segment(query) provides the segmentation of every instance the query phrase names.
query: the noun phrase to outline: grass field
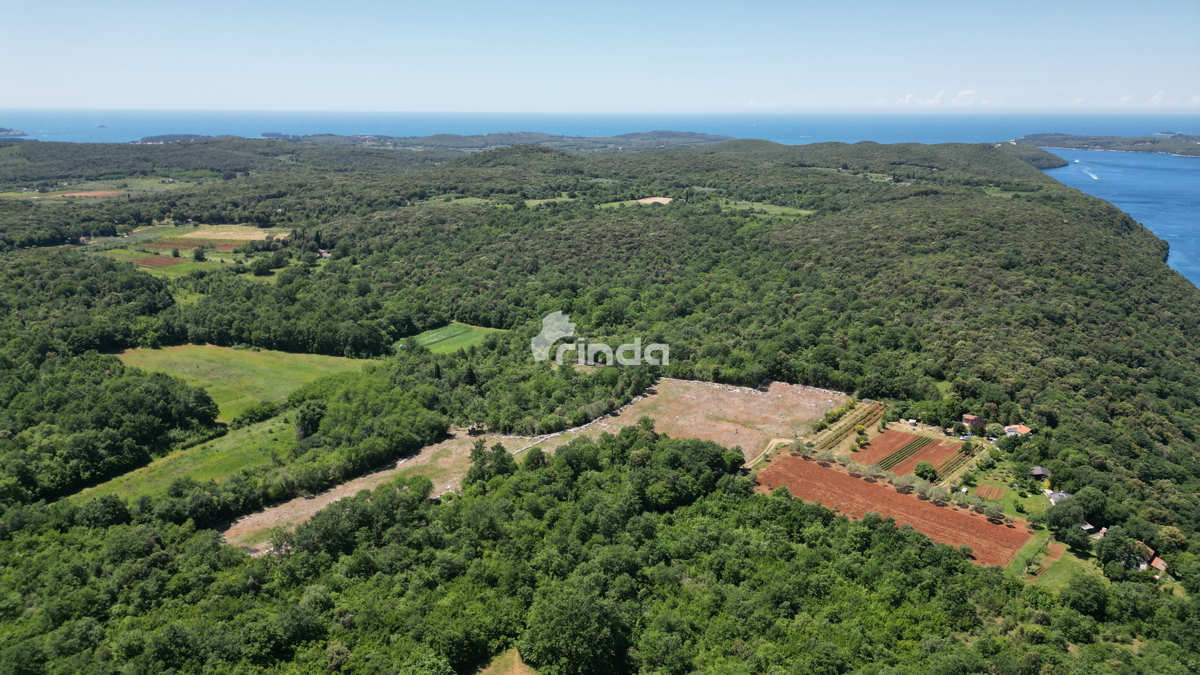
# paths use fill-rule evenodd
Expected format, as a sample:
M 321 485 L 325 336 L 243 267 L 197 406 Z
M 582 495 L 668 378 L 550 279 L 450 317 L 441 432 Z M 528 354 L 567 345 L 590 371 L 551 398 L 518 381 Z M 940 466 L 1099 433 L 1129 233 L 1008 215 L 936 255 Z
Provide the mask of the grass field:
M 523 662 L 517 649 L 513 648 L 496 656 L 483 670 L 479 671 L 478 675 L 536 675 L 536 671 Z
M 1068 550 L 1062 557 L 1051 565 L 1049 569 L 1036 578 L 1027 582 L 1033 585 L 1058 590 L 1065 588 L 1071 577 L 1077 572 L 1085 572 L 1096 576 L 1102 579 L 1106 579 L 1096 565 L 1093 560 L 1080 559 Z
M 219 406 L 221 421 L 227 422 L 257 402 L 281 400 L 300 386 L 327 374 L 361 369 L 365 361 L 322 355 L 296 354 L 274 351 L 249 351 L 209 345 L 185 345 L 160 349 L 137 349 L 125 351 L 117 356 L 127 365 L 178 376 L 190 385 L 205 388 Z
M 1004 497 L 998 502 L 1003 508 L 1005 514 L 1015 518 L 1024 519 L 1028 514 L 1043 512 L 1050 507 L 1049 500 L 1041 493 L 1028 494 L 1024 499 L 1019 496 L 1018 491 L 1012 488 L 1013 476 L 1011 470 L 1006 465 L 1001 465 L 980 475 L 977 481 L 977 487 L 987 486 L 1004 489 Z M 1020 503 L 1025 512 L 1018 512 L 1015 507 L 1016 501 Z
M 280 417 L 233 431 L 222 437 L 160 458 L 145 466 L 83 491 L 69 498 L 77 504 L 96 497 L 113 494 L 129 499 L 145 494 L 155 496 L 163 494 L 175 478 L 188 477 L 200 482 L 214 480 L 218 481 L 245 468 L 271 464 L 276 453 L 286 451 L 294 439 L 294 428 L 285 418 Z
M 71 183 L 63 187 L 44 193 L 15 190 L 0 192 L 0 199 L 29 199 L 33 198 L 67 200 L 73 199 L 82 200 L 92 200 L 96 197 L 66 197 L 62 195 L 73 195 L 81 193 L 104 193 L 119 192 L 123 194 L 144 194 L 160 192 L 183 187 L 183 183 L 164 183 L 162 178 L 127 178 L 113 181 L 87 181 Z
M 433 353 L 448 353 L 482 343 L 490 333 L 500 332 L 500 329 L 478 327 L 452 321 L 452 324 L 418 334 L 415 339 L 418 343 L 429 348 Z M 397 344 L 402 344 L 403 340 Z
M 158 267 L 143 265 L 138 265 L 139 269 L 163 278 L 172 278 L 184 276 L 196 270 L 205 270 L 212 271 L 232 267 L 233 252 L 211 252 L 206 262 L 196 262 L 189 257 L 181 257 L 181 263 L 167 267 Z M 97 253 L 117 260 L 129 262 L 162 254 L 125 249 L 108 249 Z

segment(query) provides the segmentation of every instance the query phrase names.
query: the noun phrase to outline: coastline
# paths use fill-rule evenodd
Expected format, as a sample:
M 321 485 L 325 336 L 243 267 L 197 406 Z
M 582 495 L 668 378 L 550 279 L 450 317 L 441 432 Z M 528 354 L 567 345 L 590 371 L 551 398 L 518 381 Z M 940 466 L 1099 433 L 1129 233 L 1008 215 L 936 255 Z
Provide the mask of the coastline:
M 1200 158 L 1200 154 L 1194 155 L 1185 155 L 1176 153 L 1128 150 L 1119 150 L 1099 148 L 1073 148 L 1057 146 L 1035 146 L 1045 150 L 1089 151 L 1111 152 L 1152 155 L 1162 155 L 1179 157 Z

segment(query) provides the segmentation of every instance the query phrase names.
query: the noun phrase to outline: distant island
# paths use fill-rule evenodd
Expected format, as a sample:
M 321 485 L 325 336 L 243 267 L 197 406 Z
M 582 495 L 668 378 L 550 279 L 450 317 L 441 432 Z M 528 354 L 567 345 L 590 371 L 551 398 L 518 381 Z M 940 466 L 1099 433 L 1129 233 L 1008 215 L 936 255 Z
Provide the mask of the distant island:
M 137 143 L 148 144 L 170 143 L 202 140 L 212 138 L 212 136 L 192 134 L 169 134 L 165 135 L 159 135 L 144 137 Z
M 0 137 L 17 137 L 28 136 L 25 132 L 14 129 L 0 127 Z
M 1200 135 L 1189 135 L 1163 132 L 1152 136 L 1132 137 L 1106 136 L 1080 136 L 1058 133 L 1045 133 L 1028 135 L 1012 141 L 1019 145 L 1068 149 L 1118 151 L 1181 155 L 1186 156 L 1200 156 Z

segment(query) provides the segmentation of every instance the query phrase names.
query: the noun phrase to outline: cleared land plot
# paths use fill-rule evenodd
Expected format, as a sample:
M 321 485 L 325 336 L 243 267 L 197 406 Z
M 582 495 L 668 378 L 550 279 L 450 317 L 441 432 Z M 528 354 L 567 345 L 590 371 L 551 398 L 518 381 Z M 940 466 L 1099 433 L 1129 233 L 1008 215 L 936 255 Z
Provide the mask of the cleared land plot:
M 138 348 L 117 355 L 126 365 L 178 376 L 190 385 L 205 388 L 220 408 L 220 421 L 228 421 L 249 407 L 261 401 L 280 401 L 297 388 L 323 375 L 360 369 L 366 361 L 324 355 L 296 354 L 274 351 L 248 351 L 210 345 L 184 345 L 159 349 Z
M 954 456 L 962 443 L 952 443 L 944 441 L 933 441 L 905 460 L 891 469 L 898 475 L 905 475 L 913 472 L 917 464 L 922 461 L 928 462 L 936 468 L 948 459 Z
M 1005 494 L 1005 490 L 1001 488 L 989 486 L 981 486 L 976 489 L 975 494 L 983 500 L 997 501 L 1002 500 Z
M 151 256 L 153 257 L 140 258 L 133 261 L 137 264 L 150 267 L 167 267 L 176 265 L 185 262 L 180 258 L 160 256 Z
M 184 276 L 194 271 L 201 270 L 215 271 L 232 266 L 232 262 L 221 262 L 222 258 L 210 254 L 210 259 L 204 262 L 197 262 L 188 257 L 178 259 L 166 256 L 148 256 L 143 252 L 124 249 L 111 249 L 95 252 L 99 255 L 103 255 L 121 261 L 133 262 L 143 268 L 148 273 L 165 278 Z M 170 264 L 157 264 L 141 262 L 145 260 L 174 260 L 178 262 Z M 269 279 L 274 277 L 264 277 L 260 279 Z M 229 257 L 223 259 L 229 261 Z
M 854 461 L 868 466 L 882 463 L 895 453 L 914 442 L 928 439 L 928 442 L 913 453 L 888 469 L 899 475 L 904 475 L 912 472 L 919 461 L 929 461 L 935 468 L 956 453 L 962 443 L 936 440 L 929 437 L 888 429 L 860 451 L 855 453 L 850 457 Z
M 615 208 L 623 205 L 627 206 L 650 205 L 663 205 L 671 203 L 674 199 L 665 197 L 650 197 L 646 198 L 608 203 L 598 205 L 598 208 Z
M 192 231 L 179 236 L 184 239 L 225 240 L 244 241 L 265 240 L 269 234 L 273 238 L 284 238 L 289 231 L 281 228 L 261 228 L 246 226 L 227 225 L 229 226 L 202 226 Z
M 524 663 L 517 649 L 513 648 L 496 656 L 487 667 L 478 672 L 478 675 L 536 675 L 536 671 Z
M 663 379 L 643 398 L 620 410 L 616 415 L 599 419 L 582 427 L 542 437 L 484 435 L 472 438 L 463 430 L 452 430 L 453 438 L 425 448 L 416 455 L 336 487 L 312 498 L 298 498 L 243 518 L 225 531 L 227 541 L 256 553 L 263 553 L 271 528 L 289 526 L 305 521 L 326 505 L 404 475 L 419 474 L 431 478 L 437 495 L 456 489 L 468 469 L 470 448 L 479 437 L 490 447 L 499 442 L 516 455 L 536 445 L 549 452 L 580 436 L 596 437 L 605 432 L 615 433 L 647 416 L 656 419 L 656 429 L 673 437 L 708 439 L 730 447 L 741 445 L 748 460 L 761 453 L 772 441 L 795 432 L 846 401 L 842 393 L 775 382 L 765 391 L 700 382 Z
M 804 459 L 788 456 L 780 459 L 758 475 L 758 482 L 769 489 L 787 487 L 794 496 L 810 501 L 816 501 L 848 516 L 860 518 L 869 511 L 892 517 L 899 524 L 907 524 L 937 541 L 954 546 L 970 546 L 978 563 L 1006 566 L 1031 537 L 1022 524 L 1014 525 L 993 524 L 982 516 L 961 512 L 949 506 L 938 506 L 898 492 L 883 483 L 870 483 Z
M 435 353 L 448 353 L 482 343 L 490 333 L 502 332 L 498 329 L 473 326 L 452 321 L 452 324 L 418 334 L 414 339 L 420 344 L 428 348 Z M 404 339 L 396 343 L 397 348 L 404 343 Z
M 154 496 L 163 494 L 174 479 L 185 477 L 201 482 L 212 480 L 219 481 L 244 469 L 271 464 L 276 454 L 287 450 L 294 439 L 294 427 L 280 417 L 233 431 L 224 436 L 193 447 L 178 451 L 156 460 L 145 466 L 83 491 L 69 498 L 76 503 L 82 503 L 96 497 L 114 494 L 130 499 L 145 494 Z
M 775 438 L 796 439 L 805 432 L 811 422 L 822 417 L 826 411 L 844 404 L 846 397 L 839 393 L 811 387 L 774 382 L 765 391 L 728 385 L 663 379 L 655 388 L 656 394 L 645 398 L 620 417 L 632 424 L 643 415 L 656 419 L 656 429 L 675 437 L 686 437 L 710 440 L 727 447 L 740 446 L 747 460 L 756 457 Z

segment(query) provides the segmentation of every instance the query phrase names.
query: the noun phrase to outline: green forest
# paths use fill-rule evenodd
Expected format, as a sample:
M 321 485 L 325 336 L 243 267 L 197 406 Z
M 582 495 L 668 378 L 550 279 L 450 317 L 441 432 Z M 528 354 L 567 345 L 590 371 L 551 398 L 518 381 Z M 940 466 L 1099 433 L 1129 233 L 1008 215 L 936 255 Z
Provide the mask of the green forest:
M 1029 145 L 828 143 L 794 147 L 749 140 L 617 154 L 521 145 L 473 153 L 220 138 L 154 145 L 21 144 L 0 146 L 0 188 L 16 193 L 91 181 L 174 180 L 173 189 L 84 200 L 0 199 L 0 673 L 471 673 L 514 646 L 538 673 L 1186 673 L 1200 671 L 1200 322 L 1197 289 L 1165 264 L 1167 245 L 1124 213 L 1042 175 L 1054 156 Z M 780 491 L 757 493 L 737 451 L 657 433 L 653 421 L 547 452 L 477 445 L 461 490 L 438 495 L 429 479 L 408 476 L 328 507 L 294 530 L 275 533 L 270 554 L 255 558 L 222 542 L 220 526 L 265 506 L 325 489 L 419 451 L 459 425 L 523 435 L 552 433 L 593 421 L 623 406 L 663 376 L 754 387 L 771 380 L 817 386 L 890 403 L 893 415 L 950 427 L 966 413 L 1035 430 L 1029 437 L 1005 437 L 990 457 L 1023 475 L 1035 464 L 1051 469 L 1054 488 L 1075 494 L 1049 510 L 1040 525 L 1099 568 L 1052 589 L 1031 585 L 877 514 L 854 521 Z M 242 414 L 231 427 L 284 418 L 294 433 L 274 462 L 206 483 L 179 478 L 162 495 L 64 500 L 87 487 L 227 432 L 208 393 L 167 375 L 122 366 L 116 351 L 197 344 L 353 357 L 367 362 L 362 372 L 327 376 Z M 235 261 L 167 279 L 114 254 L 153 244 L 158 231 L 204 224 L 287 229 L 288 237 L 248 239 L 218 254 Z M 669 366 L 558 368 L 533 361 L 528 343 L 552 311 L 567 313 L 588 342 L 670 344 Z M 465 349 L 434 354 L 414 337 L 453 322 L 502 330 Z M 1170 563 L 1161 577 L 1137 569 L 1139 540 Z M 1084 521 L 1113 534 L 1098 543 L 1081 534 Z M 646 197 L 669 197 L 670 204 L 624 205 Z

